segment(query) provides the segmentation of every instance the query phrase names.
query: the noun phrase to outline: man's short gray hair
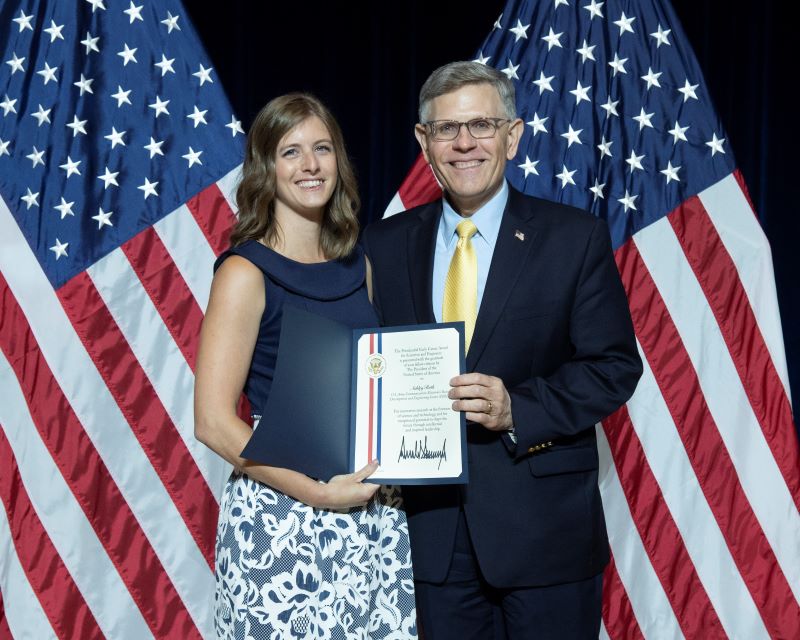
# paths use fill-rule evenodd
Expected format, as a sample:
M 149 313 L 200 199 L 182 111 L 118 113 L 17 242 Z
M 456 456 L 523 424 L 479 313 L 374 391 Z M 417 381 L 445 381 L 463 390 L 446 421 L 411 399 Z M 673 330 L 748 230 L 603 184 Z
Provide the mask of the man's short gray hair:
M 506 75 L 492 67 L 473 61 L 458 61 L 441 66 L 432 73 L 421 88 L 419 100 L 419 117 L 421 123 L 425 123 L 428 119 L 431 101 L 436 98 L 473 84 L 490 84 L 496 89 L 506 112 L 505 116 L 512 120 L 516 118 L 515 91 L 513 83 Z

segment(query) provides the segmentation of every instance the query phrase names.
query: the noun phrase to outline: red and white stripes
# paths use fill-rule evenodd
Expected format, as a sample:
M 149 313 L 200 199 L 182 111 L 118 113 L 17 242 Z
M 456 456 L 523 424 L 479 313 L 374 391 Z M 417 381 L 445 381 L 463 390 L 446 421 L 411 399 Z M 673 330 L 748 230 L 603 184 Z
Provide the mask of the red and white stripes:
M 212 637 L 213 549 L 219 495 L 230 468 L 193 438 L 192 377 L 199 327 L 207 301 L 215 255 L 225 248 L 234 216 L 230 195 L 238 169 L 53 292 L 4 202 L 0 202 L 0 381 L 4 393 L 0 408 L 0 499 L 3 505 L 0 530 L 0 587 L 4 612 L 0 617 L 15 637 L 89 638 L 94 637 Z
M 773 349 L 782 348 L 780 334 L 774 334 L 776 305 L 764 330 L 738 276 L 755 262 L 755 256 L 769 263 L 766 241 L 754 215 L 722 216 L 724 223 L 718 226 L 706 208 L 720 212 L 729 207 L 750 208 L 735 176 L 731 176 L 683 204 L 666 218 L 642 230 L 617 252 L 617 260 L 628 295 L 634 324 L 646 366 L 645 374 L 626 410 L 700 581 L 699 586 L 679 576 L 677 558 L 668 580 L 661 579 L 666 591 L 686 592 L 693 607 L 708 597 L 728 636 L 792 638 L 800 626 L 800 579 L 800 517 L 792 490 L 798 457 L 789 401 L 761 334 L 769 331 Z M 770 264 L 759 280 L 750 276 L 750 288 L 759 300 L 762 315 L 765 310 L 764 297 L 775 296 Z M 661 531 L 669 521 L 639 517 L 631 510 L 642 539 Z M 748 239 L 750 264 L 738 264 L 725 247 L 744 238 Z M 622 478 L 636 447 L 613 448 L 612 458 Z M 623 420 L 618 414 L 603 423 L 611 443 Z M 640 477 L 631 476 L 631 493 L 641 491 Z M 640 622 L 654 611 L 636 611 Z M 680 618 L 683 610 L 672 603 L 673 612 Z M 663 556 L 665 549 L 658 545 L 653 552 Z M 714 634 L 710 621 L 703 634 Z

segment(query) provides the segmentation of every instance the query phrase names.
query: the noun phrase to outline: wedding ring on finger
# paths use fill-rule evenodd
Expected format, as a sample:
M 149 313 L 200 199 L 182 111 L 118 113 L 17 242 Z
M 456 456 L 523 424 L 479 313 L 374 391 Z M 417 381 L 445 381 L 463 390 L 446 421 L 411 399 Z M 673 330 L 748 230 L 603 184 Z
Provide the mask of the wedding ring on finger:
M 491 400 L 488 400 L 487 398 L 487 403 L 488 405 L 485 413 L 488 415 L 491 415 L 493 405 L 492 404 Z

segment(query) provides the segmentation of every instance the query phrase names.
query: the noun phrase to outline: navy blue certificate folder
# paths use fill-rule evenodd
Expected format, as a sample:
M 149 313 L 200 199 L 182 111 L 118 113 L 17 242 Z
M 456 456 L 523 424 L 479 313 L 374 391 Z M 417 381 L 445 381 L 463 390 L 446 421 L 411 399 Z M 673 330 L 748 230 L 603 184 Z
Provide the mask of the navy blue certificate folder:
M 283 311 L 280 341 L 273 381 L 260 423 L 241 454 L 245 458 L 273 466 L 292 469 L 325 481 L 335 475 L 351 473 L 364 465 L 355 461 L 356 361 L 354 352 L 359 337 L 367 333 L 384 335 L 392 332 L 418 330 L 425 327 L 397 327 L 354 330 L 330 319 L 287 305 Z M 460 416 L 460 443 L 446 445 L 451 450 L 450 463 L 457 455 L 461 460 L 459 474 L 446 478 L 372 478 L 368 480 L 384 484 L 420 484 L 465 483 L 467 479 L 465 422 L 463 412 Z M 428 439 L 420 437 L 414 449 L 410 443 L 404 443 L 404 455 L 410 458 L 434 458 L 447 455 L 444 447 L 428 449 Z M 430 325 L 426 328 L 453 328 L 459 331 L 460 357 L 460 372 L 464 372 L 463 323 Z

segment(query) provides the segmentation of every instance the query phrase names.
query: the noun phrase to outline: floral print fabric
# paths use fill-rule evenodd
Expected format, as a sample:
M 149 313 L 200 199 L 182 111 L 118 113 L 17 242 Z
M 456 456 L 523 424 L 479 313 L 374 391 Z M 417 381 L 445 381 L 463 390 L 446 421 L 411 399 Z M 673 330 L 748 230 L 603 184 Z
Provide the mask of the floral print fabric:
M 370 639 L 403 640 L 417 637 L 413 581 L 407 525 L 398 489 L 383 486 L 366 507 L 337 512 L 312 508 L 242 474 L 234 473 L 228 481 L 221 504 L 216 544 L 215 628 L 218 637 L 233 640 L 289 640 L 297 638 L 313 638 L 337 640 Z

